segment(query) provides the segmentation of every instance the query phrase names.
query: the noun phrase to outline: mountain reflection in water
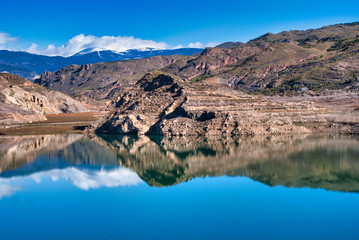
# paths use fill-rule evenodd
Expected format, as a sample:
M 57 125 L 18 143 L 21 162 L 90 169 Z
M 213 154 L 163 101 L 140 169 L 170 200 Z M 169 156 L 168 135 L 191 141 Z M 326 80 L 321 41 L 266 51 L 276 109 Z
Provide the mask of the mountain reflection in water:
M 19 189 L 15 183 L 23 179 L 30 178 L 37 182 L 44 178 L 48 178 L 54 181 L 64 178 L 78 188 L 86 190 L 91 188 L 136 185 L 144 181 L 151 186 L 161 187 L 174 185 L 197 177 L 216 176 L 245 176 L 268 185 L 274 186 L 322 188 L 329 190 L 348 192 L 359 192 L 359 138 L 355 136 L 287 136 L 236 138 L 220 138 L 188 137 L 174 138 L 152 137 L 143 136 L 139 137 L 112 135 L 87 135 L 46 135 L 42 136 L 0 137 L 0 197 L 14 194 Z

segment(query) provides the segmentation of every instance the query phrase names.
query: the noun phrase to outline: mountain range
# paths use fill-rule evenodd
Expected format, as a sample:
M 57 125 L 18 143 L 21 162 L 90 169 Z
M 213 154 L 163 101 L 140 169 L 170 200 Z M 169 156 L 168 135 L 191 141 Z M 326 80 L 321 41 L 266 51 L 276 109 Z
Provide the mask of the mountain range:
M 186 56 L 158 71 L 147 74 L 135 84 L 132 90 L 124 92 L 115 103 L 116 108 L 104 119 L 91 126 L 90 130 L 99 133 L 166 135 L 233 135 L 300 134 L 316 131 L 333 131 L 345 133 L 356 133 L 359 128 L 359 22 L 347 24 L 341 24 L 302 31 L 288 31 L 275 34 L 268 33 L 246 43 L 228 48 L 207 48 L 198 56 Z
M 244 91 L 248 93 L 261 93 L 266 95 L 287 94 L 295 94 L 299 91 L 309 93 L 326 90 L 354 88 L 359 87 L 359 22 L 347 24 L 341 24 L 302 31 L 287 31 L 276 34 L 267 33 L 246 43 L 236 42 L 227 42 L 212 48 L 207 48 L 200 53 L 189 56 L 176 57 L 176 61 L 158 65 L 154 62 L 151 70 L 160 70 L 194 82 L 216 82 L 234 89 Z M 93 66 L 87 70 L 77 71 L 82 67 L 66 67 L 55 73 L 44 73 L 37 82 L 52 89 L 62 91 L 71 95 L 80 93 L 77 84 L 87 84 L 94 85 L 98 88 L 117 89 L 116 92 L 122 92 L 129 84 L 133 85 L 141 76 L 134 77 L 130 83 L 128 78 L 123 78 L 122 70 L 113 68 L 114 63 L 101 63 Z M 100 98 L 113 99 L 116 94 L 96 94 L 86 92 L 81 92 L 95 99 Z M 150 68 L 146 70 L 139 64 L 134 64 L 125 70 L 145 74 Z M 106 83 L 110 84 L 116 81 L 116 86 L 105 86 L 100 80 L 105 82 L 103 75 L 106 71 Z M 127 65 L 130 63 L 122 62 L 117 64 Z M 107 70 L 98 70 L 94 72 L 94 68 Z M 74 85 L 68 84 L 74 81 Z M 97 53 L 92 51 L 92 55 Z M 146 71 L 137 71 L 141 69 Z
M 340 89 L 349 88 L 359 84 L 359 22 L 333 25 L 317 29 L 285 31 L 277 34 L 267 33 L 246 43 L 228 48 L 207 48 L 198 56 L 184 59 L 166 67 L 163 71 L 194 81 L 214 81 L 222 83 L 230 87 L 250 93 L 262 93 L 268 95 L 283 94 L 300 90 L 322 91 L 326 89 Z
M 64 67 L 72 64 L 76 64 L 80 65 L 104 62 L 119 61 L 133 59 L 145 58 L 153 56 L 170 55 L 191 55 L 202 52 L 204 49 L 192 48 L 166 49 L 162 50 L 150 49 L 141 50 L 135 49 L 131 49 L 124 52 L 118 52 L 114 51 L 97 49 L 92 48 L 90 49 L 86 49 L 69 57 L 56 56 L 52 57 L 48 56 L 33 54 L 26 52 L 11 51 L 5 50 L 0 50 L 0 72 L 6 72 L 18 75 L 19 76 L 31 80 L 38 78 L 44 71 L 56 71 Z
M 250 135 L 307 133 L 318 131 L 326 131 L 346 133 L 359 133 L 359 22 L 327 26 L 317 29 L 286 31 L 275 34 L 267 33 L 246 43 L 230 42 L 198 52 L 189 56 L 178 55 L 155 56 L 130 60 L 102 62 L 105 59 L 125 58 L 123 54 L 95 49 L 88 49 L 65 59 L 86 59 L 101 60 L 101 63 L 87 64 L 72 64 L 56 71 L 46 71 L 34 82 L 47 88 L 67 94 L 92 107 L 94 103 L 102 109 L 111 109 L 109 115 L 88 127 L 87 132 L 131 134 L 182 135 Z M 13 58 L 5 64 L 20 62 L 21 66 L 34 66 L 40 62 L 28 58 L 25 62 Z M 153 54 L 165 54 L 174 53 L 160 50 L 148 50 L 140 53 Z M 133 57 L 137 57 L 140 51 L 127 51 Z M 186 54 L 190 54 L 192 50 L 187 49 Z

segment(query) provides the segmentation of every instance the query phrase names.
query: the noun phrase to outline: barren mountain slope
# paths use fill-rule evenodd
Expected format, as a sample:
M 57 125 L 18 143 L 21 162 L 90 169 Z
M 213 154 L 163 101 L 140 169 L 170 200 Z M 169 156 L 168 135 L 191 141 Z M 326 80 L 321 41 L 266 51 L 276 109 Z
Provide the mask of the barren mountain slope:
M 349 90 L 358 88 L 359 84 L 359 22 L 347 24 L 341 24 L 303 31 L 288 31 L 275 34 L 268 33 L 260 37 L 234 48 L 227 49 L 215 48 L 208 48 L 198 57 L 170 65 L 161 70 L 196 81 L 206 80 L 224 83 L 230 87 L 246 91 L 250 93 L 257 92 L 269 95 L 282 94 L 293 94 L 298 91 L 312 93 L 326 90 L 345 89 Z
M 61 69 L 55 73 L 53 72 L 47 72 L 43 73 L 41 78 L 35 82 L 51 89 L 60 91 L 73 96 L 82 95 L 95 99 L 113 98 L 124 91 L 133 86 L 133 84 L 147 72 L 162 68 L 184 57 L 182 56 L 175 55 L 173 56 L 156 56 L 142 59 L 114 62 L 80 65 L 71 65 Z
M 45 114 L 55 114 L 65 112 L 80 112 L 89 111 L 81 103 L 62 93 L 50 90 L 15 75 L 4 73 L 0 73 L 0 127 L 9 126 L 16 124 L 42 120 L 46 120 Z

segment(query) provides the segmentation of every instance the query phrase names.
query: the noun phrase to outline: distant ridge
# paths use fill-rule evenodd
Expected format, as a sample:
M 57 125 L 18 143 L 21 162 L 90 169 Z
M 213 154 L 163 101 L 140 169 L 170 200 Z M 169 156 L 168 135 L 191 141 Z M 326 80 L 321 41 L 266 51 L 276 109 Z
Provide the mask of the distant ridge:
M 0 50 L 0 72 L 8 72 L 22 77 L 31 80 L 38 78 L 44 71 L 55 71 L 72 64 L 82 65 L 102 62 L 106 62 L 126 60 L 145 58 L 153 56 L 174 55 L 183 55 L 187 56 L 202 52 L 204 49 L 192 48 L 166 49 L 162 50 L 150 49 L 131 49 L 124 52 L 119 52 L 108 50 L 104 50 L 96 48 L 89 49 L 85 49 L 69 57 L 64 57 L 56 56 L 52 57 L 41 55 L 33 54 L 26 52 L 16 51 Z
M 228 49 L 232 48 L 237 47 L 243 44 L 242 42 L 226 42 L 221 44 L 220 44 L 215 47 L 219 48 Z

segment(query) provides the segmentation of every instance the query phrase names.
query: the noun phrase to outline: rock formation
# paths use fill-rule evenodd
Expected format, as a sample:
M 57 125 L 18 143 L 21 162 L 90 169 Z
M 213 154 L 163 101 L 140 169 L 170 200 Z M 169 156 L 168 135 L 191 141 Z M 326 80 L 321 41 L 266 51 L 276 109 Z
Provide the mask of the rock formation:
M 100 133 L 166 135 L 256 135 L 309 133 L 314 129 L 327 128 L 337 122 L 336 131 L 343 130 L 350 131 L 351 123 L 355 125 L 359 115 L 353 112 L 350 119 L 343 120 L 343 111 L 337 110 L 307 99 L 257 96 L 245 94 L 222 85 L 187 81 L 173 75 L 157 71 L 145 75 L 142 79 L 138 81 L 133 89 L 119 97 L 115 108 L 108 117 L 97 122 L 89 127 L 88 131 L 93 131 Z M 354 98 L 350 94 L 347 98 Z M 349 102 L 344 101 L 343 105 Z

